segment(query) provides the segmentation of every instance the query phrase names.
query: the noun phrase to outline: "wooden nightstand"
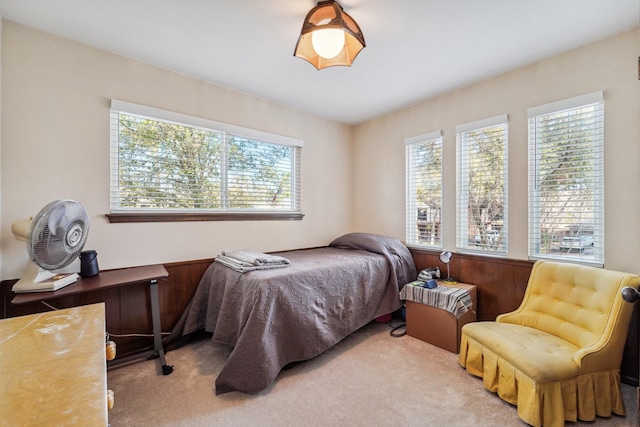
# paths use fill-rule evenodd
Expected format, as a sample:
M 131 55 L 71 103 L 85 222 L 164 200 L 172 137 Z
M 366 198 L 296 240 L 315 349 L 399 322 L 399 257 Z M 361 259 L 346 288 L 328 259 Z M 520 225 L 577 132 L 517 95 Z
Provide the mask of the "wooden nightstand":
M 448 284 L 439 281 L 437 286 L 460 288 L 468 290 L 472 301 L 472 307 L 458 318 L 451 312 L 441 308 L 407 300 L 406 303 L 406 328 L 407 334 L 455 353 L 459 353 L 460 335 L 460 329 L 467 323 L 476 321 L 477 293 L 477 289 L 476 285 L 461 283 Z

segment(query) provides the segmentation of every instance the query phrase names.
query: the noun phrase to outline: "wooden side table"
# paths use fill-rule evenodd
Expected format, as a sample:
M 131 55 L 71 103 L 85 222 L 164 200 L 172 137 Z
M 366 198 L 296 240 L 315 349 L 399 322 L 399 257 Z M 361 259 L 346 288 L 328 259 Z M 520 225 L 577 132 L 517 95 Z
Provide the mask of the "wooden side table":
M 477 286 L 463 283 L 456 283 L 450 284 L 438 281 L 438 286 L 446 286 L 465 289 L 469 291 L 472 303 L 472 307 L 458 318 L 452 313 L 444 309 L 407 300 L 406 303 L 406 328 L 407 334 L 455 353 L 459 352 L 461 328 L 467 323 L 476 321 L 477 299 Z
M 84 306 L 0 320 L 0 410 L 2 417 L 1 425 L 23 425 L 107 426 L 107 383 L 105 349 L 105 315 L 104 302 Z
M 168 375 L 173 371 L 173 367 L 166 364 L 165 354 L 162 342 L 162 336 L 158 290 L 158 280 L 168 278 L 168 272 L 162 264 L 103 271 L 94 277 L 79 278 L 77 282 L 53 292 L 19 293 L 12 300 L 12 304 L 23 304 L 56 299 L 61 297 L 101 290 L 113 287 L 125 286 L 148 281 L 150 285 L 150 296 L 154 342 L 154 348 L 151 352 L 151 357 L 159 357 L 163 374 Z M 139 354 L 132 357 L 140 357 Z

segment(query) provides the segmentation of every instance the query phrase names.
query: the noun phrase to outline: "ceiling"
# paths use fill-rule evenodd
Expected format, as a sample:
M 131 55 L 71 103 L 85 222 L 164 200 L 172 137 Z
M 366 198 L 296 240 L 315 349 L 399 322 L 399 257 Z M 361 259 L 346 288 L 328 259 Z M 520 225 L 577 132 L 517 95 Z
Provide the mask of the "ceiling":
M 360 24 L 367 45 L 351 67 L 333 67 L 318 71 L 309 63 L 292 55 L 305 15 L 317 2 L 310 0 L 0 0 L 0 14 L 5 19 L 89 45 L 266 99 L 328 119 L 348 124 L 358 124 L 427 99 L 474 83 L 577 47 L 627 31 L 639 25 L 640 0 L 343 0 L 339 3 Z

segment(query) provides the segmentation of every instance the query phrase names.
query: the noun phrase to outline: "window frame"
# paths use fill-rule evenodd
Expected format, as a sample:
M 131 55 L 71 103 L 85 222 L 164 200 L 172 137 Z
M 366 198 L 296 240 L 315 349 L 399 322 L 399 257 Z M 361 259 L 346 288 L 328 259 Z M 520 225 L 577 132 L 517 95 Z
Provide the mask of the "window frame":
M 405 167 L 406 189 L 406 224 L 405 237 L 407 245 L 421 248 L 438 249 L 442 249 L 442 230 L 444 226 L 442 219 L 443 197 L 443 140 L 442 131 L 436 131 L 405 139 Z M 418 208 L 415 196 L 417 191 L 417 176 L 414 168 L 415 160 L 412 155 L 412 149 L 417 145 L 435 142 L 439 144 L 440 154 L 440 193 L 439 197 L 440 209 L 439 215 L 440 219 L 440 228 L 437 234 L 437 243 L 421 243 L 419 238 L 418 225 L 419 220 L 417 210 Z
M 123 101 L 112 99 L 110 111 L 110 213 L 105 215 L 111 223 L 132 222 L 214 221 L 257 220 L 301 220 L 304 216 L 301 211 L 301 184 L 300 180 L 301 170 L 301 150 L 304 142 L 299 139 L 218 122 L 202 118 Z M 121 112 L 126 114 L 137 115 L 185 126 L 201 128 L 255 141 L 271 144 L 292 147 L 292 164 L 291 169 L 292 179 L 292 209 L 272 211 L 256 209 L 230 209 L 224 208 L 219 210 L 162 209 L 120 208 L 116 199 L 118 191 L 118 167 L 119 157 L 118 152 L 119 144 L 118 117 Z
M 602 90 L 533 107 L 527 110 L 528 124 L 529 176 L 529 189 L 528 194 L 529 208 L 528 231 L 528 257 L 532 260 L 548 260 L 580 263 L 600 267 L 604 267 L 605 257 L 605 216 L 604 159 L 605 139 L 604 128 L 605 124 L 604 99 L 604 94 Z M 537 166 L 539 160 L 536 119 L 541 116 L 547 116 L 587 108 L 595 105 L 597 110 L 594 114 L 598 120 L 597 124 L 592 130 L 592 137 L 597 138 L 592 143 L 590 160 L 594 162 L 591 182 L 593 186 L 593 242 L 592 257 L 583 257 L 585 250 L 578 250 L 577 254 L 571 255 L 570 250 L 565 255 L 549 253 L 545 254 L 540 250 L 541 242 L 541 221 L 538 214 L 540 207 L 538 185 L 538 170 Z
M 457 223 L 456 232 L 456 248 L 461 252 L 471 252 L 487 256 L 508 256 L 508 186 L 509 164 L 508 160 L 509 132 L 508 114 L 500 115 L 463 124 L 456 126 L 456 219 Z M 474 244 L 470 243 L 472 236 L 475 241 L 475 234 L 470 237 L 469 226 L 469 218 L 468 185 L 469 177 L 468 173 L 469 157 L 468 147 L 465 143 L 466 139 L 465 134 L 472 132 L 504 126 L 503 135 L 502 168 L 503 166 L 502 226 L 499 239 L 499 246 L 495 249 L 491 249 L 492 244 Z

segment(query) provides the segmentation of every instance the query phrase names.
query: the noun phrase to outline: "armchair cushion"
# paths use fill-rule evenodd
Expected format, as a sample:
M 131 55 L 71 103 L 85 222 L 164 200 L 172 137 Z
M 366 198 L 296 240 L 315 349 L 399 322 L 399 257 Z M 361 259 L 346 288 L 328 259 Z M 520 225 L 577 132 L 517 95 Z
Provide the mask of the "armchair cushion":
M 596 416 L 625 415 L 620 386 L 620 363 L 633 307 L 622 300 L 620 290 L 627 285 L 638 289 L 640 277 L 625 273 L 585 266 L 544 261 L 538 261 L 533 268 L 522 303 L 516 311 L 498 316 L 495 322 L 478 322 L 465 325 L 462 330 L 459 363 L 471 374 L 482 377 L 484 386 L 511 404 L 517 405 L 518 415 L 529 424 L 536 426 L 564 425 L 564 421 L 594 420 Z

